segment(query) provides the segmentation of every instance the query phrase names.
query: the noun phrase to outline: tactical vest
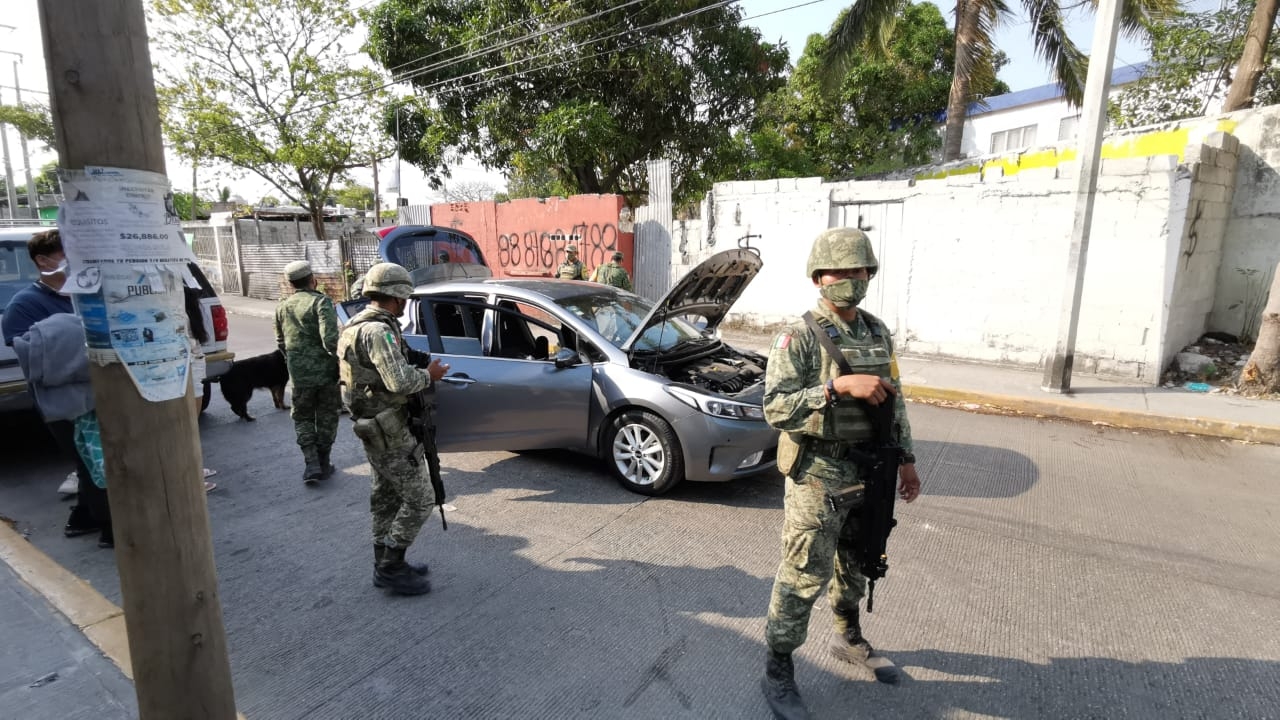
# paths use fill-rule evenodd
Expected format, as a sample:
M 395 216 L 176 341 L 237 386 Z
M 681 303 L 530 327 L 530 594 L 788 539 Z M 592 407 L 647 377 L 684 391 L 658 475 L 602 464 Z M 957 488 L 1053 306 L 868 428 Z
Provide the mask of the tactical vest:
M 803 432 L 782 433 L 779 438 L 778 465 L 781 472 L 794 478 L 797 473 L 810 472 L 836 479 L 843 475 L 844 453 L 848 446 L 866 442 L 874 437 L 873 425 L 863 403 L 852 398 L 842 397 L 839 402 L 813 414 Z M 892 358 L 888 341 L 884 336 L 883 325 L 873 316 L 859 309 L 858 319 L 869 331 L 862 339 L 840 332 L 829 319 L 815 314 L 815 319 L 831 338 L 854 373 L 872 375 L 888 379 L 892 377 Z M 829 357 L 815 338 L 813 342 L 814 351 L 821 354 L 819 382 L 823 384 L 841 374 L 835 361 Z M 799 332 L 810 333 L 806 324 Z M 830 460 L 840 461 L 833 465 Z
M 381 313 L 362 313 L 350 321 L 341 334 L 338 345 L 338 354 L 340 361 L 340 378 L 349 394 L 348 403 L 352 417 L 356 419 L 370 418 L 387 408 L 407 405 L 407 398 L 389 391 L 383 382 L 381 376 L 367 356 L 360 352 L 357 340 L 360 334 L 359 327 L 372 322 L 385 327 L 393 334 L 397 345 L 402 351 L 405 345 L 399 322 Z
M 580 260 L 573 262 L 564 262 L 558 267 L 556 275 L 559 279 L 581 279 L 583 265 Z
M 621 288 L 623 285 L 623 280 L 625 276 L 625 268 L 611 264 L 601 265 L 597 270 L 597 279 L 599 283 Z

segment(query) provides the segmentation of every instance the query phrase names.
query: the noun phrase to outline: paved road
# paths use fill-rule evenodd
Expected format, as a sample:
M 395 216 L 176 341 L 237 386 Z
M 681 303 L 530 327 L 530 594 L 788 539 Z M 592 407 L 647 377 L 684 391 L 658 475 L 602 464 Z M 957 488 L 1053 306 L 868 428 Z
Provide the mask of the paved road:
M 344 419 L 334 456 L 341 472 L 320 489 L 302 487 L 288 418 L 260 391 L 251 402 L 257 423 L 237 421 L 218 397 L 201 423 L 206 465 L 218 469 L 221 488 L 208 498 L 238 704 L 249 718 L 540 718 L 766 718 L 757 685 L 763 662 L 763 617 L 778 553 L 782 480 L 775 473 L 728 485 L 684 484 L 662 498 L 646 499 L 621 490 L 594 461 L 564 453 L 475 453 L 444 456 L 445 477 L 455 506 L 447 533 L 433 517 L 410 555 L 431 562 L 435 591 L 423 598 L 392 598 L 371 587 L 367 511 L 368 470 Z M 868 673 L 828 659 L 821 647 L 830 639 L 830 609 L 821 601 L 797 665 L 801 686 L 817 717 L 1260 718 L 1280 715 L 1280 527 L 1279 448 L 911 406 L 926 495 L 902 509 L 891 545 L 891 572 L 877 590 L 877 610 L 866 623 L 869 636 L 912 676 L 899 688 L 876 685 Z M 120 599 L 112 556 L 88 539 L 66 540 L 58 532 L 66 511 L 52 493 L 64 472 L 40 451 L 38 437 L 11 430 L 5 441 L 0 513 L 15 519 L 37 545 L 114 600 Z M 250 337 L 269 322 L 233 316 L 233 336 Z

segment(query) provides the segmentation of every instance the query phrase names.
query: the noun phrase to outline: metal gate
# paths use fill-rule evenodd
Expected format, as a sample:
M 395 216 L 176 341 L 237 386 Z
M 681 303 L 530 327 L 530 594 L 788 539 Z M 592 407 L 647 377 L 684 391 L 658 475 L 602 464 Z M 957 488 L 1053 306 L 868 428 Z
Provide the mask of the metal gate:
M 636 294 L 655 301 L 663 296 L 671 287 L 672 234 L 673 218 L 670 160 L 665 159 L 648 161 L 649 198 L 648 205 L 635 209 L 633 285 Z
M 903 202 L 884 202 L 878 203 L 837 204 L 832 206 L 830 227 L 857 227 L 866 232 L 872 243 L 880 267 L 905 268 L 910 267 L 910 260 L 903 245 L 899 242 L 902 236 Z M 868 311 L 882 320 L 893 333 L 898 334 L 902 331 L 901 316 L 906 304 L 906 279 L 909 275 L 905 272 L 877 273 L 876 281 L 872 283 L 864 306 Z

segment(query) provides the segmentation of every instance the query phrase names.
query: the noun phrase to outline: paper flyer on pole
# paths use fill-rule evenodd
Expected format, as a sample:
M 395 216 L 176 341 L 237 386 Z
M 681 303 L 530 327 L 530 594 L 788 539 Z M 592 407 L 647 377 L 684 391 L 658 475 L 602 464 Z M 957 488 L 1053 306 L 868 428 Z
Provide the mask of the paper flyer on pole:
M 59 210 L 59 227 L 68 264 L 65 292 L 72 293 L 84 323 L 91 356 L 115 356 L 124 364 L 140 395 L 151 402 L 181 398 L 186 394 L 190 352 L 183 289 L 187 263 L 194 258 L 182 232 L 181 222 L 173 208 L 169 181 L 163 174 L 116 168 L 89 167 L 84 169 L 59 172 L 65 199 Z

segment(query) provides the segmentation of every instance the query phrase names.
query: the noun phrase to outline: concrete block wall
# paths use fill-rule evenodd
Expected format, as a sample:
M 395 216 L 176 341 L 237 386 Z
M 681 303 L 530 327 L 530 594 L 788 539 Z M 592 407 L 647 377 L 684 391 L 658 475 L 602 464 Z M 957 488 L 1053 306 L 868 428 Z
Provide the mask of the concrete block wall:
M 1167 366 L 1177 352 L 1195 341 L 1207 329 L 1217 293 L 1218 274 L 1221 267 L 1232 198 L 1236 188 L 1236 167 L 1240 146 L 1238 139 L 1226 133 L 1216 132 L 1186 150 L 1187 171 L 1191 179 L 1191 189 L 1180 209 L 1183 232 L 1176 246 L 1170 245 L 1166 272 L 1168 295 L 1166 299 L 1165 343 L 1161 366 Z
M 733 246 L 737 237 L 750 233 L 764 236 L 754 242 L 765 259 L 764 271 L 735 307 L 731 320 L 762 327 L 793 321 L 817 300 L 805 266 L 812 238 L 828 226 L 866 222 L 882 266 L 863 307 L 887 321 L 902 352 L 1039 367 L 1056 340 L 1075 205 L 1075 183 L 1065 164 L 1022 169 L 997 166 L 976 172 L 897 182 L 791 183 L 778 190 L 775 183 L 722 183 L 715 187 L 706 205 L 704 245 L 681 264 L 673 252 L 673 276 L 678 276 L 711 251 Z M 1212 283 L 1204 280 L 1222 240 L 1231 187 L 1221 183 L 1230 167 L 1219 164 L 1224 148 L 1194 146 L 1192 165 L 1181 164 L 1179 155 L 1107 158 L 1100 172 L 1076 348 L 1076 370 L 1157 383 L 1165 361 L 1189 334 L 1201 331 L 1212 301 Z M 1193 261 L 1180 270 L 1174 261 L 1191 237 L 1202 243 Z M 1205 172 L 1205 182 L 1195 184 L 1198 172 Z

